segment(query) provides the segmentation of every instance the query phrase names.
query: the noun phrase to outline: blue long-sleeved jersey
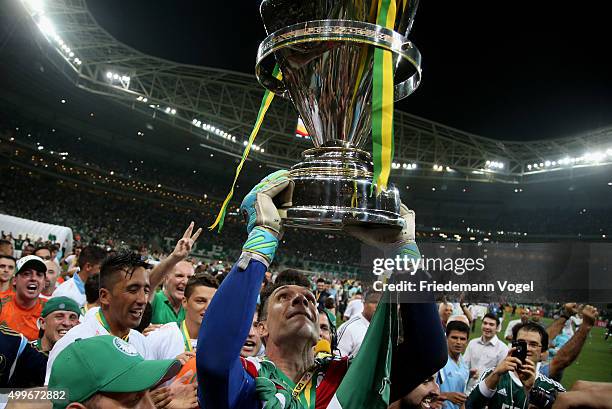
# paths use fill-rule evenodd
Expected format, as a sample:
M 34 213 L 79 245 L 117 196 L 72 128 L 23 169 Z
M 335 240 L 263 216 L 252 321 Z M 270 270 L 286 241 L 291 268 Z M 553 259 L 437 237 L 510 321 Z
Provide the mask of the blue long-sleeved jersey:
M 196 358 L 198 379 L 198 395 L 201 407 L 205 409 L 258 409 L 260 405 L 255 390 L 255 379 L 245 368 L 240 357 L 240 351 L 248 335 L 257 304 L 257 300 L 266 269 L 265 264 L 251 259 L 246 269 L 242 271 L 236 264 L 221 285 L 207 310 L 199 333 Z M 423 304 L 401 304 L 402 324 L 404 328 L 404 342 L 396 347 L 393 358 L 392 373 L 392 395 L 397 400 L 445 365 L 447 357 L 446 340 L 439 322 L 437 310 L 432 302 Z

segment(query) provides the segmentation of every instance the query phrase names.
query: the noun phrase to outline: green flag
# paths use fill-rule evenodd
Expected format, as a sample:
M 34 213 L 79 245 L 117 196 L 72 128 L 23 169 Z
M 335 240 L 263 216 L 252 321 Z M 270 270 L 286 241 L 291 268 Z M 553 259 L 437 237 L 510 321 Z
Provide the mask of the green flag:
M 379 303 L 358 353 L 351 363 L 348 371 L 326 409 L 388 409 L 391 387 L 390 383 L 391 373 L 392 353 L 394 344 L 397 339 L 398 330 L 397 311 L 397 303 L 390 301 L 390 294 L 386 292 Z

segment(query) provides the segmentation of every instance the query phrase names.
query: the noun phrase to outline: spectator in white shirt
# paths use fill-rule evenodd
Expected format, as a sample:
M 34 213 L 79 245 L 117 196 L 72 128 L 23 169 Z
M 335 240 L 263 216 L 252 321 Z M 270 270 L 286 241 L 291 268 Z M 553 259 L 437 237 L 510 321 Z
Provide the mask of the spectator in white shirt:
M 516 324 L 524 323 L 523 324 L 528 322 L 531 316 L 531 311 L 527 308 L 523 308 L 521 311 L 519 319 L 513 320 L 509 322 L 507 327 L 506 328 L 504 336 L 507 341 L 512 341 L 512 330 Z
M 86 304 L 85 287 L 85 283 L 89 277 L 99 273 L 101 265 L 106 256 L 105 252 L 102 248 L 95 246 L 86 246 L 81 252 L 78 261 L 79 267 L 79 271 L 74 273 L 73 277 L 67 280 L 63 283 L 53 292 L 52 297 L 62 296 L 66 296 L 76 301 L 81 308 Z
M 100 295 L 99 300 L 101 307 L 92 308 L 88 311 L 81 324 L 74 327 L 65 334 L 54 346 L 49 354 L 45 384 L 48 384 L 50 372 L 55 359 L 61 351 L 77 339 L 111 334 L 123 339 L 135 347 L 139 354 L 146 358 L 147 352 L 145 338 L 141 333 L 133 329 L 140 324 L 150 291 L 150 287 L 147 269 L 151 267 L 139 255 L 131 253 L 120 253 L 107 259 L 101 267 L 100 278 Z M 81 254 L 82 259 L 86 249 Z
M 470 390 L 477 382 L 478 378 L 483 371 L 491 367 L 495 367 L 507 356 L 509 348 L 496 336 L 499 321 L 496 315 L 491 313 L 484 314 L 482 322 L 482 332 L 481 337 L 471 340 L 468 345 L 464 357 L 464 359 L 470 369 L 470 379 L 467 390 Z
M 348 321 L 348 320 L 357 315 L 362 313 L 364 307 L 363 302 L 362 295 L 361 291 L 358 291 L 353 298 L 349 302 L 345 311 L 343 315 L 344 319 Z
M 338 329 L 338 346 L 341 356 L 349 356 L 353 357 L 357 355 L 368 328 L 370 321 L 373 316 L 382 294 L 372 291 L 367 294 L 363 304 L 363 312 L 355 316 L 341 325 Z

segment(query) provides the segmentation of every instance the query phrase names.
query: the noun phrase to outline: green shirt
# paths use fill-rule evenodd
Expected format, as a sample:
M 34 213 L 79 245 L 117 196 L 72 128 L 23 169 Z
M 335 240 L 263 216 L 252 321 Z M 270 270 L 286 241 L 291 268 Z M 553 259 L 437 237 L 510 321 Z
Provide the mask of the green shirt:
M 501 376 L 495 391 L 489 391 L 494 394 L 489 397 L 485 396 L 480 389 L 479 385 L 489 374 L 493 372 L 494 368 L 488 368 L 481 376 L 478 382 L 470 393 L 465 405 L 466 409 L 480 409 L 486 407 L 489 409 L 527 409 L 529 404 L 527 396 L 520 380 L 515 374 L 506 373 Z M 564 387 L 557 382 L 545 376 L 538 372 L 536 378 L 534 385 L 548 391 L 556 390 L 558 392 L 565 392 Z
M 180 322 L 185 319 L 185 313 L 182 304 L 177 314 L 163 291 L 157 291 L 151 303 L 152 309 L 152 313 L 151 324 L 164 324 L 172 322 Z

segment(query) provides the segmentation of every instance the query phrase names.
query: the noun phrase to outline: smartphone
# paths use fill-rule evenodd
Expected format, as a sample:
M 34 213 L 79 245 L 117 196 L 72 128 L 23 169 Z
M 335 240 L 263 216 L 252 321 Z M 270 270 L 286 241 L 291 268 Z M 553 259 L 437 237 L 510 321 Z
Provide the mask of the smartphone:
M 527 354 L 527 345 L 526 341 L 522 340 L 517 340 L 519 341 L 513 341 L 512 343 L 512 347 L 517 349 L 512 353 L 512 357 L 516 357 L 520 359 L 522 363 L 525 363 L 526 358 Z

